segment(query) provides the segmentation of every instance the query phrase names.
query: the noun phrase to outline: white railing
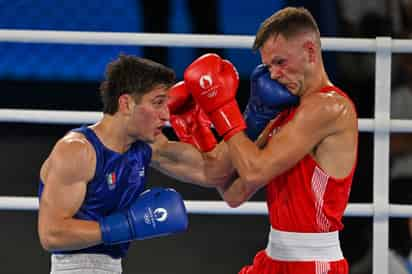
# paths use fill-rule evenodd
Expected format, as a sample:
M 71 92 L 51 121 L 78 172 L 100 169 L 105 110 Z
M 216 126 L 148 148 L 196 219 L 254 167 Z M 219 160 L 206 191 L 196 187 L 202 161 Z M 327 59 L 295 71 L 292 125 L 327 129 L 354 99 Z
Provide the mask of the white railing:
M 224 201 L 202 201 L 184 200 L 188 213 L 194 214 L 215 215 L 213 214 L 226 215 L 267 215 L 268 213 L 265 202 L 260 202 L 250 201 L 237 208 L 230 208 Z M 0 210 L 17 210 L 21 211 L 26 210 L 31 211 L 38 210 L 39 204 L 37 197 L 0 196 Z M 373 216 L 375 212 L 373 205 L 364 203 L 353 203 L 348 205 L 345 211 L 345 216 L 356 217 L 366 217 Z M 412 215 L 412 209 L 410 206 L 404 205 L 391 204 L 388 211 L 390 216 L 395 217 L 408 217 Z
M 29 123 L 56 124 L 89 124 L 97 122 L 102 116 L 102 112 L 88 111 L 76 111 L 54 110 L 44 110 L 22 109 L 0 109 L 0 122 Z M 388 125 L 390 131 L 395 132 L 412 132 L 412 120 L 391 119 Z M 377 122 L 373 119 L 358 119 L 359 125 L 359 130 L 363 132 L 371 132 L 380 131 L 379 125 L 375 124 Z
M 388 220 L 390 216 L 405 217 L 412 217 L 412 206 L 408 206 L 389 204 L 389 135 L 391 131 L 404 132 L 412 132 L 412 121 L 396 120 L 390 120 L 390 114 L 391 58 L 393 53 L 401 53 L 412 52 L 412 40 L 394 39 L 387 37 L 380 37 L 373 39 L 322 38 L 322 49 L 326 51 L 367 52 L 376 52 L 375 73 L 375 110 L 374 119 L 360 119 L 359 124 L 362 131 L 374 132 L 374 162 L 373 185 L 373 204 L 349 204 L 345 216 L 373 216 L 373 274 L 388 274 Z M 207 35 L 171 34 L 115 33 L 60 31 L 14 30 L 0 30 L 0 42 L 84 44 L 105 45 L 175 46 L 180 47 L 241 48 L 250 49 L 253 42 L 254 36 L 232 35 Z M 54 123 L 66 123 L 71 124 L 92 123 L 101 117 L 101 113 L 89 112 L 31 110 L 18 110 L 2 109 L 0 113 L 0 122 Z M 205 214 L 267 214 L 264 202 L 249 202 L 237 209 L 230 209 L 223 202 L 201 201 L 186 201 L 189 212 Z M 0 209 L 17 210 L 36 210 L 38 205 L 36 197 L 0 197 Z
M 197 34 L 164 34 L 148 33 L 106 32 L 65 31 L 25 30 L 0 29 L 0 42 L 39 43 L 106 45 L 128 45 L 151 46 L 195 47 L 212 48 L 240 48 L 251 49 L 254 40 L 254 36 L 242 35 L 219 35 Z M 355 52 L 376 52 L 378 47 L 377 39 L 326 38 L 322 38 L 322 49 L 326 51 Z M 408 39 L 391 39 L 390 51 L 394 53 L 404 53 L 412 51 L 412 42 Z
M 373 219 L 373 274 L 386 270 L 387 273 L 389 269 L 388 259 L 389 237 L 389 220 L 388 216 L 389 212 L 389 138 L 390 134 L 388 125 L 390 120 L 391 70 L 391 38 L 376 38 L 377 49 L 376 53 L 375 74 L 375 124 L 379 130 L 374 132 L 373 193 L 373 201 L 375 212 Z

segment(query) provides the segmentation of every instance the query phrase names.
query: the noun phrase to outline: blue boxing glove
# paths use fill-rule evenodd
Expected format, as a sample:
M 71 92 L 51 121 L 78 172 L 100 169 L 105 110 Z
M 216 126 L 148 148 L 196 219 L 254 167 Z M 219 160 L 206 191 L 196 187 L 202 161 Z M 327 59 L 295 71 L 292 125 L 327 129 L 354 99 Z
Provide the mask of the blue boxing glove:
M 259 135 L 267 125 L 269 121 L 273 119 L 283 110 L 298 103 L 298 96 L 291 94 L 289 90 L 278 82 L 270 78 L 270 73 L 265 65 L 260 64 L 253 71 L 250 78 L 250 95 L 248 103 L 243 114 L 245 120 L 247 125 L 246 133 L 251 140 L 256 140 Z
M 143 192 L 130 207 L 129 209 L 123 212 L 118 212 L 102 218 L 99 222 L 102 235 L 102 239 L 105 244 L 116 244 L 137 239 L 139 240 L 169 235 L 175 233 L 186 231 L 188 224 L 188 219 L 186 209 L 183 200 L 179 193 L 172 189 L 168 188 L 167 189 L 156 187 Z

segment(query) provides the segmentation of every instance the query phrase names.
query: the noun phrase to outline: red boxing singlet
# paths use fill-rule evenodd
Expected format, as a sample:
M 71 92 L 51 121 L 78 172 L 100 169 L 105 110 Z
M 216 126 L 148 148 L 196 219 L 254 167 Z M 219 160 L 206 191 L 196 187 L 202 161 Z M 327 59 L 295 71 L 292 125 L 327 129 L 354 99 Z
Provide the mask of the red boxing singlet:
M 271 180 L 266 189 L 270 221 L 272 227 L 279 230 L 294 232 L 327 232 L 341 230 L 343 227 L 341 220 L 348 201 L 353 177 L 356 165 L 356 160 L 351 171 L 346 177 L 338 179 L 328 175 L 315 161 L 310 155 L 306 155 L 303 159 L 298 162 L 294 167 Z M 296 107 L 280 114 L 273 125 L 274 130 L 290 121 L 295 116 Z M 320 92 L 327 92 L 334 91 L 346 97 L 346 94 L 341 91 L 336 87 L 332 86 L 327 86 L 320 90 Z
M 267 200 L 271 229 L 267 248 L 261 251 L 255 256 L 253 265 L 243 267 L 238 274 L 299 274 L 303 273 L 310 274 L 348 274 L 348 265 L 341 252 L 337 231 L 343 229 L 342 216 L 347 205 L 357 159 L 355 161 L 349 174 L 343 178 L 335 178 L 327 174 L 317 163 L 311 155 L 307 155 L 293 167 L 270 181 L 266 188 Z M 272 126 L 271 132 L 275 132 L 293 118 L 296 112 L 296 108 L 292 108 L 281 113 Z M 347 98 L 346 94 L 334 86 L 328 86 L 321 89 L 320 92 L 327 92 L 334 91 Z

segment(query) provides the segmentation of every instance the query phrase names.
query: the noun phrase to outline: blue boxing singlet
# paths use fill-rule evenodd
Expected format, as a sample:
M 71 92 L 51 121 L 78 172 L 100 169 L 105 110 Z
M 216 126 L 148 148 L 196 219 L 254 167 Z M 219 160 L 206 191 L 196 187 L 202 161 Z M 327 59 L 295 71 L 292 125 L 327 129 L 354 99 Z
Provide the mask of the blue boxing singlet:
M 98 221 L 103 217 L 119 211 L 127 209 L 145 188 L 146 180 L 146 172 L 151 160 L 152 152 L 151 147 L 147 144 L 141 141 L 137 141 L 131 145 L 130 149 L 124 153 L 120 154 L 109 149 L 102 144 L 93 130 L 87 127 L 72 129 L 72 131 L 82 133 L 93 146 L 96 152 L 96 169 L 94 177 L 87 185 L 87 190 L 85 198 L 82 205 L 73 218 Z M 124 257 L 129 247 L 129 243 L 120 243 L 122 244 L 108 245 L 102 244 L 78 250 L 69 251 L 53 252 L 59 254 L 90 253 L 106 254 L 114 258 Z M 40 199 L 44 185 L 40 179 L 39 192 Z

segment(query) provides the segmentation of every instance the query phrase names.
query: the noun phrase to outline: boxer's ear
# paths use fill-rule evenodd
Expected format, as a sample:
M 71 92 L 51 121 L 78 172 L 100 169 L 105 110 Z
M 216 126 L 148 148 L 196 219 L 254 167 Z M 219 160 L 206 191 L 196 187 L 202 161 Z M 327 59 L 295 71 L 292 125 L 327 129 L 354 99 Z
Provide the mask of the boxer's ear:
M 308 54 L 309 58 L 309 62 L 311 63 L 315 62 L 316 58 L 316 52 L 315 43 L 314 45 L 313 41 L 305 41 L 303 45 L 303 47 L 305 51 Z
M 133 97 L 129 94 L 123 94 L 119 96 L 118 101 L 118 111 L 124 113 L 130 113 L 135 105 L 136 105 L 136 103 Z

